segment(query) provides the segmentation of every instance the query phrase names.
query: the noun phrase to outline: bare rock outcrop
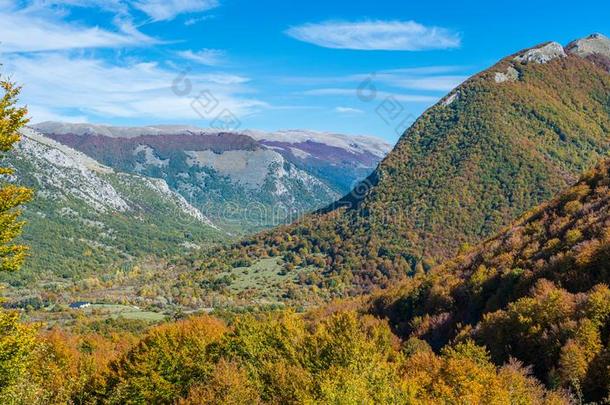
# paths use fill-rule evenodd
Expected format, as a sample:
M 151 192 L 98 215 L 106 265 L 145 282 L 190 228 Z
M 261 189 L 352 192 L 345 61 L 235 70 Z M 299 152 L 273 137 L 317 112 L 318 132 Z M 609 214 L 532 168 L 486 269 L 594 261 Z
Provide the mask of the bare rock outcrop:
M 519 55 L 514 58 L 515 61 L 523 63 L 536 63 L 543 64 L 555 59 L 565 57 L 567 56 L 565 51 L 562 45 L 556 42 L 551 42 L 535 48 L 530 49 Z
M 442 105 L 446 107 L 450 106 L 452 103 L 460 98 L 460 92 L 458 89 L 457 91 L 453 93 L 448 96 L 442 101 Z
M 496 72 L 494 76 L 494 79 L 496 83 L 500 83 L 516 81 L 519 79 L 519 73 L 513 66 L 509 66 L 506 71 L 507 72 Z
M 600 55 L 610 59 L 610 39 L 602 34 L 597 33 L 589 36 L 588 37 L 571 42 L 566 48 L 568 53 L 584 58 L 596 55 Z

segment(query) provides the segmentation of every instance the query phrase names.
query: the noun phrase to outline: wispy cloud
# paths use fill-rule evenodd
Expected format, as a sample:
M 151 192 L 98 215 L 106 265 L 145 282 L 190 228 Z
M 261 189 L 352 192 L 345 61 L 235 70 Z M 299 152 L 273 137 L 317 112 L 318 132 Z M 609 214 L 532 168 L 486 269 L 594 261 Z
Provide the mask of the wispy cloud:
M 359 99 L 359 89 L 364 85 L 373 87 L 376 97 L 381 100 L 390 96 L 399 101 L 407 103 L 430 104 L 437 102 L 441 97 L 467 79 L 468 75 L 463 73 L 470 67 L 458 66 L 425 66 L 383 70 L 370 73 L 359 73 L 335 76 L 291 76 L 277 78 L 278 82 L 293 86 L 305 87 L 304 89 L 296 90 L 293 94 L 300 96 L 329 97 L 341 98 L 346 104 L 351 100 Z
M 137 0 L 132 2 L 132 6 L 148 15 L 153 21 L 165 21 L 174 19 L 177 15 L 185 13 L 203 12 L 220 6 L 218 0 Z
M 249 78 L 241 75 L 222 72 L 199 73 L 193 72 L 188 74 L 191 91 L 179 97 L 171 88 L 179 72 L 166 67 L 171 65 L 125 58 L 119 51 L 109 58 L 106 53 L 86 52 L 95 48 L 119 48 L 144 46 L 163 43 L 140 32 L 133 21 L 135 7 L 151 17 L 153 21 L 173 19 L 177 14 L 203 11 L 218 5 L 216 0 L 197 1 L 187 0 L 161 1 L 127 0 L 36 0 L 22 1 L 0 0 L 0 50 L 3 54 L 1 71 L 23 86 L 22 101 L 27 103 L 34 121 L 49 120 L 84 121 L 96 117 L 103 119 L 148 119 L 152 121 L 214 120 L 222 110 L 240 117 L 255 113 L 269 105 L 252 97 L 253 90 L 248 86 Z M 109 28 L 77 24 L 68 19 L 74 7 L 89 7 L 112 12 L 115 16 Z M 224 54 L 221 50 L 204 49 L 196 52 L 190 50 L 177 53 L 182 57 L 201 64 L 216 66 L 222 62 Z M 195 110 L 192 103 L 203 91 L 219 105 L 215 110 Z
M 76 7 L 85 8 L 94 8 L 114 13 L 122 18 L 133 18 L 133 11 L 137 10 L 145 14 L 152 22 L 171 20 L 181 14 L 190 14 L 203 12 L 218 7 L 220 4 L 218 0 L 27 0 L 20 2 L 16 0 L 0 0 L 0 8 L 17 8 L 18 2 L 26 7 L 22 7 L 29 12 L 40 11 L 48 11 L 52 8 L 59 13 L 69 14 L 71 9 Z M 208 16 L 197 16 L 189 19 L 187 25 L 210 17 Z
M 156 40 L 140 32 L 127 22 L 122 23 L 120 31 L 114 32 L 95 27 L 88 27 L 62 21 L 56 19 L 51 15 L 42 16 L 30 9 L 25 9 L 18 11 L 5 9 L 0 11 L 0 52 L 29 52 L 92 48 L 115 48 L 127 46 L 139 46 L 156 43 Z
M 225 61 L 226 55 L 224 51 L 216 49 L 204 49 L 199 51 L 186 50 L 177 52 L 179 56 L 185 59 L 202 65 L 211 66 L 217 66 L 223 64 Z
M 373 21 L 353 22 L 328 21 L 319 23 L 311 23 L 289 28 L 285 33 L 298 40 L 327 48 L 340 49 L 366 50 L 407 51 L 418 51 L 436 49 L 458 48 L 461 44 L 461 40 L 459 34 L 446 28 L 425 26 L 414 21 Z
M 195 17 L 188 18 L 184 23 L 185 26 L 191 26 L 199 23 L 200 22 L 208 20 L 215 17 L 213 16 L 215 15 L 208 14 Z
M 336 107 L 335 110 L 337 113 L 344 114 L 360 114 L 364 113 L 364 111 L 360 109 L 348 107 Z
M 237 116 L 245 116 L 265 107 L 265 103 L 248 96 L 252 91 L 247 85 L 249 78 L 241 76 L 223 73 L 203 74 L 194 74 L 187 76 L 193 87 L 189 95 L 181 97 L 174 94 L 171 88 L 177 74 L 161 67 L 155 63 L 134 63 L 122 65 L 115 65 L 100 59 L 69 56 L 63 53 L 39 53 L 28 55 L 15 54 L 5 62 L 2 70 L 10 75 L 19 83 L 25 83 L 22 100 L 31 106 L 34 121 L 38 121 L 50 115 L 96 116 L 108 119 L 119 118 L 140 119 L 144 118 L 153 121 L 164 121 L 212 119 L 216 116 L 199 116 L 191 106 L 194 98 L 205 90 L 217 99 L 221 108 L 226 109 Z

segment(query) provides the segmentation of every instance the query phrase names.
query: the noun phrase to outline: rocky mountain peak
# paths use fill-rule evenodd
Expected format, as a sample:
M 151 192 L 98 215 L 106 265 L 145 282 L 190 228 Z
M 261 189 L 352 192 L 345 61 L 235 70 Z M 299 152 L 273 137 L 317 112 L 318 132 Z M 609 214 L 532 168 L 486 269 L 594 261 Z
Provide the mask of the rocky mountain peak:
M 600 55 L 610 59 L 610 39 L 604 35 L 599 33 L 595 33 L 587 37 L 572 42 L 566 47 L 567 53 L 582 57 L 586 57 Z
M 540 46 L 527 50 L 514 58 L 515 61 L 523 63 L 534 63 L 543 64 L 555 59 L 567 56 L 562 45 L 556 42 L 550 42 Z

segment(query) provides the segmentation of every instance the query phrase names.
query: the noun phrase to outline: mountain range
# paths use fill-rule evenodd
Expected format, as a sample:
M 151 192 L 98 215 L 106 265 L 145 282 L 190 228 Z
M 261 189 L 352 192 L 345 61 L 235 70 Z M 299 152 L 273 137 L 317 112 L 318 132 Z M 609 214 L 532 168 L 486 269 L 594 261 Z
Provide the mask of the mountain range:
M 288 222 L 303 214 L 327 205 L 346 193 L 358 182 L 370 174 L 391 147 L 386 142 L 370 137 L 353 137 L 336 134 L 294 130 L 268 133 L 259 131 L 220 132 L 187 126 L 116 127 L 100 125 L 45 122 L 32 126 L 38 131 L 60 143 L 80 151 L 92 158 L 119 171 L 163 179 L 174 190 L 203 212 L 218 225 L 234 233 L 244 233 Z

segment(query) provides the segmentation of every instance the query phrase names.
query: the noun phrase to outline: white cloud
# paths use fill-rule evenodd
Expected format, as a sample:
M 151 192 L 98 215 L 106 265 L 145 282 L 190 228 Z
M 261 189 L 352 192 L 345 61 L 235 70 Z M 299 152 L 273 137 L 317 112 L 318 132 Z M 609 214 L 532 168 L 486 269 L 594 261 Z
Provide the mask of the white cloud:
M 226 56 L 224 51 L 215 49 L 204 49 L 200 51 L 194 51 L 190 50 L 182 51 L 177 52 L 178 55 L 183 58 L 197 63 L 202 65 L 211 66 L 216 66 L 221 65 L 224 61 Z
M 203 16 L 193 17 L 186 20 L 185 19 L 184 25 L 187 26 L 191 26 L 199 23 L 200 22 L 213 18 L 213 15 L 201 15 Z
M 383 82 L 387 84 L 391 84 L 399 80 L 415 80 L 425 80 L 438 78 L 446 83 L 465 80 L 469 76 L 459 74 L 470 68 L 465 66 L 442 66 L 429 66 L 382 70 L 374 72 L 352 74 L 348 75 L 328 76 L 281 76 L 277 79 L 284 83 L 293 84 L 325 86 L 348 83 L 358 84 L 367 79 Z
M 250 115 L 269 105 L 252 97 L 253 90 L 248 86 L 249 78 L 239 75 L 222 72 L 203 73 L 188 73 L 187 79 L 192 87 L 189 93 L 177 95 L 172 86 L 180 70 L 163 67 L 156 63 L 144 63 L 123 58 L 119 51 L 113 58 L 92 57 L 98 53 L 81 51 L 94 48 L 116 48 L 157 44 L 161 42 L 140 32 L 132 21 L 132 13 L 136 7 L 151 17 L 154 21 L 174 18 L 177 14 L 201 11 L 217 6 L 217 0 L 194 1 L 190 0 L 158 1 L 130 0 L 36 0 L 22 1 L 0 0 L 0 50 L 2 57 L 1 73 L 24 86 L 21 100 L 29 106 L 30 114 L 34 122 L 48 120 L 86 121 L 95 117 L 106 119 L 145 119 L 156 122 L 206 119 L 208 124 L 221 113 L 228 111 L 238 117 Z M 75 7 L 87 7 L 114 13 L 113 29 L 76 24 L 67 18 Z M 198 52 L 183 51 L 181 57 L 211 66 L 221 63 L 224 55 L 221 50 L 205 49 Z M 193 102 L 203 92 L 213 99 L 214 108 L 193 108 Z
M 127 46 L 138 46 L 155 43 L 154 39 L 140 32 L 128 23 L 121 24 L 122 32 L 114 32 L 96 27 L 87 27 L 57 20 L 51 13 L 41 13 L 37 7 L 33 6 L 19 11 L 7 9 L 0 11 L 0 52 L 29 52 L 74 49 L 95 48 L 113 48 Z
M 425 67 L 414 67 L 399 69 L 386 70 L 370 73 L 360 73 L 348 75 L 315 77 L 311 76 L 305 77 L 299 76 L 281 77 L 277 80 L 290 85 L 306 86 L 310 89 L 294 93 L 299 95 L 312 96 L 342 97 L 353 100 L 361 98 L 360 87 L 368 95 L 370 91 L 375 92 L 375 98 L 380 102 L 391 96 L 399 101 L 409 103 L 433 103 L 439 100 L 441 93 L 446 93 L 462 83 L 468 76 L 460 74 L 467 68 L 458 66 L 429 66 Z
M 287 30 L 286 34 L 298 40 L 314 44 L 323 47 L 337 49 L 370 50 L 405 51 L 418 51 L 425 50 L 455 48 L 461 45 L 460 35 L 448 29 L 437 27 L 428 27 L 413 21 L 374 21 L 352 22 L 328 21 L 319 23 L 312 23 L 294 27 Z
M 335 110 L 337 113 L 346 114 L 360 114 L 365 112 L 363 110 L 349 107 L 336 107 Z
M 189 74 L 187 78 L 191 84 L 191 90 L 188 94 L 176 95 L 172 88 L 173 83 L 177 78 L 177 73 L 162 68 L 155 63 L 136 63 L 125 65 L 113 65 L 99 59 L 74 57 L 61 53 L 39 53 L 29 55 L 13 54 L 4 61 L 3 71 L 12 76 L 13 80 L 23 85 L 22 101 L 32 107 L 33 121 L 45 120 L 49 115 L 99 116 L 104 118 L 145 119 L 156 122 L 205 119 L 212 120 L 224 109 L 239 117 L 247 115 L 266 107 L 265 103 L 247 96 L 252 90 L 247 87 L 248 78 L 225 73 L 203 74 Z M 217 100 L 217 107 L 208 110 L 199 109 L 200 116 L 191 106 L 193 99 L 205 90 Z M 178 87 L 182 89 L 182 81 Z
M 216 0 L 137 0 L 132 2 L 132 6 L 147 14 L 153 21 L 160 21 L 173 20 L 178 14 L 187 13 L 201 12 L 215 8 L 219 6 L 219 2 Z

